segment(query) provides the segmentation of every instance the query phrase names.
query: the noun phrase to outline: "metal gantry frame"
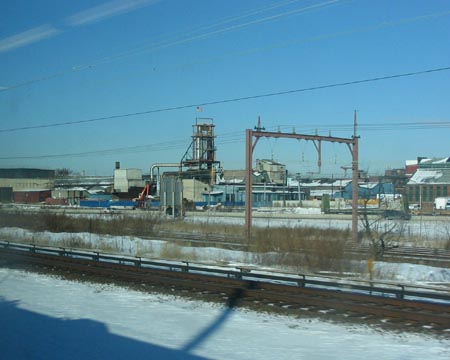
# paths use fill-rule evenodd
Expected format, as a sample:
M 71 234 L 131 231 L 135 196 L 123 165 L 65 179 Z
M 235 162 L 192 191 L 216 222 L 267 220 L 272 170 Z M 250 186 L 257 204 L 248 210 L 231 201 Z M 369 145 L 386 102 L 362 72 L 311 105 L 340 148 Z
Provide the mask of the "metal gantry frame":
M 354 135 L 350 138 L 344 138 L 328 136 L 310 135 L 291 133 L 273 132 L 265 131 L 260 125 L 260 121 L 258 118 L 258 125 L 255 130 L 249 129 L 246 130 L 246 177 L 245 226 L 247 239 L 250 240 L 251 236 L 252 220 L 252 172 L 253 152 L 260 138 L 264 137 L 269 138 L 286 138 L 312 141 L 314 144 L 318 153 L 318 165 L 321 166 L 321 141 L 347 144 L 352 156 L 352 238 L 354 242 L 358 241 L 358 151 L 357 121 L 355 110 L 354 117 Z M 256 140 L 253 142 L 253 137 Z
M 221 162 L 216 160 L 215 136 L 214 131 L 215 126 L 212 118 L 198 118 L 197 116 L 195 125 L 193 125 L 193 130 L 192 141 L 182 158 L 180 162 L 180 173 L 182 168 L 183 167 L 187 167 L 192 170 L 193 169 L 198 171 L 198 176 L 202 176 L 207 173 L 209 177 L 209 185 L 215 184 L 215 176 L 217 168 Z

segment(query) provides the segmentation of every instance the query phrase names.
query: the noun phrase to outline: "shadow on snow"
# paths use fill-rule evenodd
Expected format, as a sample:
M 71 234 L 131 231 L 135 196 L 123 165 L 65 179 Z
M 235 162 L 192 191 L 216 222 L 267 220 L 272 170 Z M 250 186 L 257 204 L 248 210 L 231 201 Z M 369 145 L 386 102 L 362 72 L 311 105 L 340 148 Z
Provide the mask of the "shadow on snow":
M 85 319 L 75 320 L 59 319 L 18 308 L 16 302 L 6 302 L 0 298 L 0 315 L 2 325 L 0 332 L 0 350 L 1 358 L 6 360 L 13 359 L 121 359 L 129 358 L 134 359 L 176 359 L 199 360 L 206 358 L 189 354 L 186 352 L 175 349 L 171 349 L 110 333 L 104 324 L 99 322 Z
M 237 289 L 229 298 L 226 304 L 227 306 L 215 320 L 180 349 L 172 349 L 110 333 L 103 323 L 87 319 L 72 320 L 55 318 L 19 308 L 17 302 L 6 301 L 0 297 L 0 318 L 2 322 L 0 333 L 0 344 L 1 358 L 6 360 L 13 359 L 44 359 L 48 360 L 57 359 L 121 359 L 125 358 L 140 359 L 145 357 L 171 360 L 175 359 L 196 360 L 202 360 L 207 358 L 190 354 L 198 347 L 214 334 L 226 321 L 241 298 L 245 290 Z

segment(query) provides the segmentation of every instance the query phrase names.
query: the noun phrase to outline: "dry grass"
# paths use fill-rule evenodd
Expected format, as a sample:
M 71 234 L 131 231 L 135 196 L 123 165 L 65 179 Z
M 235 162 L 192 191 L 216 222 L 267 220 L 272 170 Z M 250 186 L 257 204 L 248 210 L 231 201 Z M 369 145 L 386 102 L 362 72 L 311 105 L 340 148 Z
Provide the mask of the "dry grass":
M 245 231 L 243 227 L 238 225 L 213 224 L 201 223 L 193 223 L 177 219 L 175 220 L 162 221 L 158 226 L 158 230 L 172 232 L 185 232 L 194 234 L 207 235 L 216 236 L 214 235 L 229 236 L 233 238 L 244 237 Z
M 274 252 L 281 255 L 279 258 L 280 265 L 293 267 L 299 270 L 306 271 L 326 270 L 329 271 L 344 271 L 347 269 L 349 260 L 344 253 L 344 247 L 349 238 L 349 232 L 340 230 L 308 228 L 287 228 L 275 228 L 255 229 L 252 244 L 258 253 L 263 253 Z
M 49 212 L 30 213 L 24 212 L 2 212 L 0 219 L 0 227 L 15 227 L 27 229 L 31 231 L 48 231 L 56 233 L 64 232 L 73 233 L 84 232 L 122 236 L 128 235 L 131 236 L 152 236 L 160 223 L 160 218 L 150 217 L 145 218 L 116 216 L 109 218 L 104 218 L 99 215 L 94 215 L 87 217 L 75 217 L 64 214 L 57 214 Z
M 4 212 L 0 218 L 0 226 L 16 227 L 23 228 L 36 232 L 48 231 L 57 233 L 62 232 L 74 234 L 61 245 L 74 248 L 90 248 L 92 244 L 86 244 L 75 234 L 79 232 L 85 232 L 117 236 L 152 236 L 161 231 L 172 232 L 184 232 L 206 236 L 222 236 L 228 240 L 232 239 L 245 245 L 249 245 L 254 254 L 252 260 L 262 264 L 269 262 L 272 265 L 292 267 L 302 271 L 326 270 L 339 271 L 345 267 L 344 250 L 344 245 L 349 237 L 349 231 L 312 229 L 304 228 L 255 228 L 253 239 L 249 244 L 244 237 L 244 230 L 242 226 L 191 223 L 180 220 L 166 220 L 153 216 L 116 216 L 105 218 L 100 215 L 80 216 L 75 217 L 64 214 L 57 214 L 48 212 L 30 213 Z M 168 243 L 161 250 L 160 257 L 170 259 L 197 260 L 194 247 L 191 252 L 175 243 Z

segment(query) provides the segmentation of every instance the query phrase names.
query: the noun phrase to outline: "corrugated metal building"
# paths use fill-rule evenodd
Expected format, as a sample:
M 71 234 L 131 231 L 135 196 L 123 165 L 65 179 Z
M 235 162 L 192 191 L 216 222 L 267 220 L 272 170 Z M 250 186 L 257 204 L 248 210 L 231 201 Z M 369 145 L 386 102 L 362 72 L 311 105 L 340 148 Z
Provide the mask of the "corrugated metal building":
M 54 187 L 54 182 L 50 179 L 28 179 L 4 178 L 0 180 L 0 188 L 11 188 L 15 191 L 30 190 L 35 189 L 39 190 L 40 189 L 50 189 Z
M 401 194 L 396 194 L 394 188 L 393 184 L 388 182 L 365 182 L 358 184 L 358 198 L 361 200 L 365 200 L 381 198 L 390 197 L 388 198 L 401 197 Z M 352 184 L 350 181 L 345 187 L 342 196 L 344 199 L 348 200 L 352 199 Z
M 450 157 L 444 158 L 425 158 L 420 160 L 416 171 L 408 182 L 406 188 L 408 201 L 409 205 L 416 204 L 424 211 L 432 211 L 434 206 L 434 200 L 439 197 L 443 197 L 450 196 Z
M 20 202 L 41 202 L 42 196 L 33 193 L 35 192 L 39 193 L 43 189 L 52 189 L 54 185 L 55 170 L 23 168 L 4 168 L 0 170 L 0 202 L 9 202 L 13 201 Z M 15 192 L 21 192 L 17 194 L 17 196 Z

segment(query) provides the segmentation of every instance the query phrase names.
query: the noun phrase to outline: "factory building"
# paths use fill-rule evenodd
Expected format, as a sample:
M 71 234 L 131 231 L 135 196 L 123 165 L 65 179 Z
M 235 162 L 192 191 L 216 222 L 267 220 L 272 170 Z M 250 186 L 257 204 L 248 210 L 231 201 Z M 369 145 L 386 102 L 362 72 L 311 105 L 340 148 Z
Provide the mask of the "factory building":
M 408 182 L 406 188 L 407 199 L 410 206 L 416 206 L 423 211 L 433 211 L 435 199 L 437 198 L 450 196 L 450 157 L 444 158 L 418 158 L 417 163 L 417 167 Z
M 55 174 L 54 170 L 35 169 L 27 168 L 18 168 L 16 169 L 0 169 L 0 189 L 10 188 L 13 191 L 19 191 L 37 189 L 50 189 L 54 187 Z
M 142 171 L 139 169 L 120 169 L 120 162 L 116 162 L 116 166 L 114 172 L 114 178 L 113 193 L 120 198 L 132 199 L 138 197 L 140 193 L 145 185 L 145 181 L 143 180 Z
M 180 162 L 178 171 L 174 172 L 165 172 L 157 182 L 156 188 L 159 189 L 159 195 L 161 203 L 161 209 L 167 213 L 171 209 L 176 209 L 172 212 L 177 215 L 177 209 L 182 209 L 184 203 L 192 203 L 197 202 L 205 191 L 210 192 L 212 187 L 216 182 L 216 178 L 221 172 L 220 163 L 216 158 L 216 153 L 214 128 L 213 119 L 209 118 L 196 118 L 196 122 L 193 126 L 193 131 L 191 143 L 182 157 Z M 177 196 L 173 191 L 179 191 L 181 195 Z
M 8 168 L 4 169 L 0 169 L 0 202 L 34 203 L 44 202 L 46 197 L 50 197 L 51 189 L 54 187 L 55 171 L 53 170 L 26 168 Z
M 267 174 L 269 179 L 268 183 L 273 183 L 278 185 L 282 185 L 287 183 L 287 177 L 286 166 L 280 163 L 273 160 L 263 159 L 256 159 L 256 171 Z
M 49 204 L 80 205 L 82 201 L 90 200 L 105 201 L 121 200 L 138 201 L 139 207 L 159 209 L 165 212 L 169 207 L 175 215 L 179 209 L 218 204 L 234 207 L 244 206 L 245 196 L 246 171 L 223 169 L 216 157 L 215 134 L 215 126 L 211 118 L 197 118 L 192 130 L 191 143 L 179 161 L 172 163 L 156 163 L 151 166 L 149 175 L 143 176 L 141 169 L 122 169 L 118 161 L 111 177 L 91 177 L 82 175 L 58 176 L 58 171 L 38 169 L 0 169 L 0 202 L 45 202 Z M 381 199 L 398 199 L 406 193 L 409 204 L 419 204 L 419 208 L 432 210 L 435 198 L 450 196 L 450 158 L 436 159 L 420 157 L 415 161 L 408 161 L 404 169 L 391 170 L 383 177 L 365 180 L 361 178 L 358 187 L 359 198 L 363 200 L 377 200 L 379 207 Z M 352 184 L 350 179 L 309 179 L 305 178 L 301 179 L 299 175 L 288 177 L 286 165 L 270 159 L 257 159 L 252 174 L 252 201 L 254 206 L 285 206 L 285 204 L 300 204 L 304 201 L 320 201 L 325 198 L 341 203 L 352 199 Z M 160 168 L 168 168 L 171 170 L 160 173 Z

